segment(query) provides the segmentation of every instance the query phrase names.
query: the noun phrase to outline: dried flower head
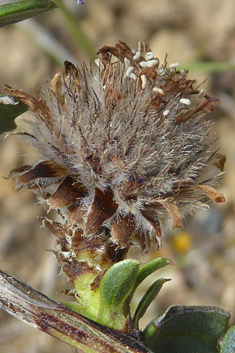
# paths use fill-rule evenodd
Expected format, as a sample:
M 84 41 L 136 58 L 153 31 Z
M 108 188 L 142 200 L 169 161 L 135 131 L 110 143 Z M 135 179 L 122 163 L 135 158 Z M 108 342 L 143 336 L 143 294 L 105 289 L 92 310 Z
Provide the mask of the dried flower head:
M 124 42 L 119 42 L 115 47 L 105 46 L 98 51 L 102 58 L 96 60 L 94 65 L 75 67 L 71 62 L 65 62 L 65 73 L 59 73 L 52 79 L 50 87 L 35 98 L 21 91 L 6 86 L 7 91 L 28 105 L 29 109 L 37 114 L 30 123 L 31 133 L 19 132 L 15 134 L 25 137 L 36 149 L 41 157 L 36 163 L 13 170 L 10 176 L 14 178 L 18 188 L 26 187 L 40 194 L 47 210 L 56 209 L 63 217 L 62 224 L 45 219 L 45 223 L 58 238 L 63 252 L 57 253 L 58 260 L 64 263 L 71 261 L 71 254 L 66 258 L 66 254 L 72 248 L 77 260 L 82 249 L 86 249 L 90 257 L 92 252 L 96 251 L 97 264 L 117 261 L 122 258 L 131 244 L 138 243 L 143 251 L 148 251 L 152 242 L 161 245 L 161 226 L 170 215 L 173 219 L 173 228 L 181 227 L 183 216 L 199 207 L 205 196 L 217 202 L 224 202 L 224 196 L 213 188 L 225 161 L 225 157 L 218 154 L 215 145 L 215 137 L 211 128 L 212 124 L 204 118 L 207 113 L 214 110 L 218 103 L 218 99 L 212 99 L 203 89 L 193 88 L 196 81 L 187 79 L 187 71 L 177 71 L 178 62 L 168 65 L 166 61 L 161 65 L 147 44 L 139 43 L 137 52 L 133 51 Z

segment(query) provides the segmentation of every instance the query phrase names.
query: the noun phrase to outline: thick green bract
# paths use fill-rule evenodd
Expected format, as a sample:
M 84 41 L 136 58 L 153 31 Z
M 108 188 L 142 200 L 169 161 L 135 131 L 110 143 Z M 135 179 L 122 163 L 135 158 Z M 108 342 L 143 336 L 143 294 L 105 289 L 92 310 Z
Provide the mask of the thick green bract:
M 185 306 L 175 305 L 177 306 L 172 306 L 163 314 L 150 323 L 144 331 L 144 342 L 153 352 L 160 353 L 218 353 L 217 343 L 221 336 L 227 331 L 230 317 L 230 313 L 220 308 L 216 307 Z
M 140 265 L 138 261 L 134 259 L 126 259 L 115 264 L 109 268 L 102 279 L 99 287 L 94 290 L 90 285 L 94 279 L 91 273 L 84 274 L 77 277 L 74 282 L 74 288 L 78 295 L 78 302 L 69 302 L 63 303 L 68 307 L 73 310 L 101 324 L 120 331 L 125 331 L 130 319 L 130 309 L 129 305 L 132 298 L 138 285 L 148 276 L 159 269 L 171 263 L 170 260 L 163 258 L 157 258 L 144 265 Z M 134 316 L 133 324 L 138 330 L 138 324 L 139 320 L 143 315 L 160 290 L 162 286 L 167 280 L 163 279 L 159 279 L 152 285 L 138 305 L 136 312 Z

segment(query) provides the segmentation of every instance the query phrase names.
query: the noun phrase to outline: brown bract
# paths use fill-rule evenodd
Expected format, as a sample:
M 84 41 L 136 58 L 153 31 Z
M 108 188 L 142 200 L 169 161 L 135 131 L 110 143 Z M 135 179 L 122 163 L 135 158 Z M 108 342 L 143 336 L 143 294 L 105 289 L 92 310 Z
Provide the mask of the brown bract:
M 6 90 L 12 95 L 28 105 L 29 109 L 35 113 L 35 118 L 30 123 L 31 131 L 13 133 L 24 137 L 35 147 L 41 158 L 33 164 L 13 170 L 9 176 L 15 179 L 17 188 L 27 187 L 38 193 L 47 210 L 56 209 L 63 219 L 61 225 L 53 221 L 45 220 L 44 224 L 56 235 L 58 242 L 56 253 L 59 261 L 69 277 L 73 277 L 66 266 L 78 268 L 77 262 L 84 252 L 82 270 L 100 267 L 102 271 L 123 258 L 132 244 L 138 244 L 144 252 L 149 250 L 151 243 L 161 246 L 161 227 L 169 216 L 173 218 L 173 228 L 182 227 L 184 215 L 198 208 L 206 196 L 216 202 L 224 202 L 224 196 L 215 190 L 214 186 L 224 166 L 225 157 L 218 154 L 211 122 L 205 119 L 205 114 L 214 110 L 219 102 L 195 86 L 196 81 L 187 79 L 187 71 L 177 71 L 177 62 L 169 65 L 166 61 L 161 65 L 147 44 L 139 43 L 135 53 L 124 42 L 118 42 L 115 47 L 106 46 L 97 51 L 101 56 L 94 65 L 76 67 L 71 63 L 65 61 L 65 72 L 56 74 L 51 82 L 51 86 L 45 92 L 41 91 L 37 98 L 5 85 Z

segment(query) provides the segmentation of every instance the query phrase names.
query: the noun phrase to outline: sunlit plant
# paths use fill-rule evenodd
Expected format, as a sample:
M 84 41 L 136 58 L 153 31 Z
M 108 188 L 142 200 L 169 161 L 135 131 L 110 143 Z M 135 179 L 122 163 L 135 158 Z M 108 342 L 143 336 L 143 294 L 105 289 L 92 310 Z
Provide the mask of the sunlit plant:
M 127 259 L 129 248 L 138 247 L 144 255 L 153 247 L 161 248 L 162 242 L 162 228 L 166 220 L 172 217 L 174 229 L 183 226 L 183 216 L 203 206 L 206 197 L 218 203 L 225 201 L 225 197 L 214 188 L 224 168 L 225 157 L 217 152 L 216 138 L 205 115 L 216 108 L 218 100 L 210 97 L 200 85 L 196 87 L 196 81 L 187 78 L 187 71 L 178 69 L 178 63 L 161 63 L 147 44 L 139 42 L 137 50 L 133 50 L 125 43 L 121 41 L 114 46 L 104 46 L 97 52 L 98 58 L 88 66 L 66 62 L 64 71 L 55 75 L 48 87 L 39 91 L 35 97 L 5 84 L 5 89 L 11 98 L 3 96 L 0 107 L 4 108 L 4 133 L 6 129 L 8 110 L 13 119 L 28 108 L 35 114 L 28 120 L 29 130 L 13 132 L 9 135 L 22 137 L 36 149 L 39 157 L 30 165 L 25 165 L 11 171 L 8 177 L 15 180 L 17 189 L 27 188 L 36 193 L 41 203 L 47 211 L 53 210 L 61 216 L 61 221 L 44 218 L 43 223 L 56 237 L 55 255 L 64 273 L 72 284 L 73 301 L 60 304 L 25 286 L 17 280 L 1 272 L 2 287 L 0 291 L 1 305 L 7 311 L 83 352 L 219 352 L 228 352 L 233 338 L 233 327 L 227 332 L 230 313 L 215 307 L 194 307 L 174 306 L 155 319 L 141 333 L 138 322 L 167 279 L 157 279 L 148 289 L 133 314 L 130 310 L 130 303 L 137 287 L 150 274 L 171 263 L 169 259 L 157 258 L 143 265 L 135 259 Z M 9 131 L 16 126 L 9 126 Z

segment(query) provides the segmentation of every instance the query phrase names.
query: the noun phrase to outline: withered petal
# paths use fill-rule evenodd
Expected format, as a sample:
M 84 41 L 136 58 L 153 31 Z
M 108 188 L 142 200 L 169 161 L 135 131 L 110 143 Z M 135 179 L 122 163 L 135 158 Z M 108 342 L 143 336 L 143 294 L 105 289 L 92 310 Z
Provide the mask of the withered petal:
M 214 189 L 214 188 L 207 185 L 195 185 L 194 187 L 195 189 L 203 191 L 206 195 L 206 196 L 212 200 L 217 203 L 221 203 L 225 202 L 225 198 L 223 194 Z
M 61 91 L 63 82 L 62 79 L 62 74 L 60 73 L 56 73 L 52 80 L 51 81 L 51 87 L 54 94 L 59 98 L 61 98 Z M 61 99 L 60 102 L 62 102 Z
M 22 166 L 18 168 L 13 169 L 9 174 L 7 178 L 8 179 L 13 178 L 17 178 L 20 174 L 21 176 L 23 172 L 24 173 L 30 170 L 33 167 L 30 165 L 26 165 Z
M 10 86 L 6 84 L 4 86 L 5 90 L 9 92 L 12 96 L 17 98 L 22 102 L 26 104 L 30 110 L 38 114 L 48 127 L 53 131 L 54 127 L 52 118 L 49 110 L 47 106 L 45 101 L 41 98 L 37 99 L 30 95 L 20 90 L 16 89 L 14 89 Z
M 68 75 L 70 74 L 71 75 L 75 76 L 75 78 L 78 78 L 79 74 L 78 76 L 78 70 L 76 66 L 72 63 L 70 61 L 66 60 L 64 63 L 65 69 L 65 74 Z
M 31 110 L 36 112 L 38 105 L 38 100 L 32 96 L 18 89 L 14 89 L 10 86 L 6 84 L 4 84 L 4 86 L 5 90 L 11 94 L 12 96 L 17 98 L 28 106 Z
M 23 131 L 13 131 L 15 132 L 10 132 L 6 135 L 11 136 L 18 136 L 28 139 L 26 140 L 30 140 L 37 143 L 38 141 L 38 139 L 33 135 L 27 132 Z
M 61 207 L 63 207 L 71 205 L 78 205 L 78 200 L 85 196 L 86 192 L 86 191 L 82 184 L 76 183 L 75 182 L 70 176 L 67 176 L 59 186 L 54 194 L 53 194 L 48 198 L 49 210 Z
M 159 201 L 167 211 L 173 218 L 173 229 L 182 227 L 183 225 L 183 218 L 176 203 L 174 201 L 168 200 L 159 200 Z
M 94 199 L 87 217 L 85 224 L 85 234 L 89 235 L 93 234 L 97 233 L 96 232 L 103 223 L 104 221 L 113 216 L 113 215 L 116 211 L 118 207 L 118 205 L 114 202 L 113 198 L 113 194 L 111 191 L 103 192 L 97 188 L 95 190 L 95 194 Z
M 112 55 L 116 57 L 123 62 L 124 60 L 124 58 L 128 58 L 130 60 L 134 63 L 134 60 L 132 60 L 134 54 L 133 53 L 131 49 L 125 42 L 120 41 L 114 46 L 116 47 L 110 46 L 104 46 L 98 50 L 97 55 L 100 54 L 102 55 L 102 62 L 105 64 L 109 62 L 111 58 Z
M 118 244 L 113 242 L 110 238 L 105 244 L 105 251 L 103 254 L 104 261 L 106 261 L 106 260 L 110 263 L 115 263 L 123 260 L 125 257 L 128 251 L 130 244 L 130 243 L 125 247 L 122 248 L 118 246 Z
M 83 224 L 84 218 L 86 211 L 85 211 L 83 206 L 81 205 L 79 201 L 76 201 L 76 202 L 72 204 L 67 207 L 67 211 L 66 216 L 70 223 L 73 224 Z
M 44 161 L 39 163 L 35 166 L 29 166 L 27 165 L 20 168 L 14 169 L 8 176 L 17 179 L 17 184 L 20 185 L 24 186 L 25 183 L 30 189 L 30 187 L 28 184 L 35 182 L 38 179 L 50 179 L 56 178 L 60 176 L 66 175 L 67 170 L 54 162 L 50 161 Z
M 53 251 L 57 259 L 60 264 L 63 271 L 67 277 L 68 277 L 69 281 L 74 282 L 75 279 L 80 275 L 91 272 L 93 273 L 94 269 L 91 267 L 89 265 L 86 261 L 79 261 L 74 257 L 70 255 L 69 257 L 63 255 L 63 252 L 61 252 Z
M 135 242 L 135 244 L 136 242 L 141 249 L 143 254 L 144 253 L 147 253 L 149 250 L 151 246 L 151 239 L 150 235 L 148 231 L 142 231 L 141 229 L 137 229 L 134 234 L 133 238 Z
M 226 161 L 226 156 L 221 154 L 216 154 L 216 160 L 214 162 L 214 166 L 216 166 L 219 170 L 223 171 L 224 170 L 224 166 Z
M 44 217 L 43 220 L 43 225 L 47 228 L 60 240 L 64 240 L 67 233 L 70 236 L 72 236 L 72 231 L 64 226 L 60 223 L 55 221 L 49 220 L 48 218 Z
M 148 222 L 152 225 L 156 233 L 156 237 L 159 238 L 161 238 L 161 234 L 162 234 L 161 230 L 161 226 L 159 221 L 157 217 L 157 212 L 156 212 L 152 210 L 144 209 L 145 210 L 141 210 L 142 215 L 143 215 Z
M 135 217 L 131 212 L 127 215 L 123 215 L 118 213 L 116 213 L 113 218 L 112 220 L 111 229 L 111 234 L 113 239 L 119 246 L 120 247 L 124 247 L 128 246 L 129 241 L 134 232 L 136 228 L 136 222 Z
M 189 120 L 192 116 L 196 116 L 197 113 L 202 112 L 207 112 L 207 113 L 212 111 L 216 109 L 215 108 L 219 103 L 219 99 L 212 99 L 208 94 L 205 98 L 205 100 L 193 109 L 191 109 L 188 113 L 183 115 L 181 114 L 177 117 L 175 123 L 176 125 L 181 123 L 184 121 Z
M 93 255 L 96 256 L 96 250 L 101 249 L 107 237 L 97 235 L 96 237 L 92 236 L 85 236 L 78 230 L 76 230 L 73 235 L 71 239 L 71 244 L 76 254 L 77 254 L 82 251 L 88 251 L 95 254 Z

